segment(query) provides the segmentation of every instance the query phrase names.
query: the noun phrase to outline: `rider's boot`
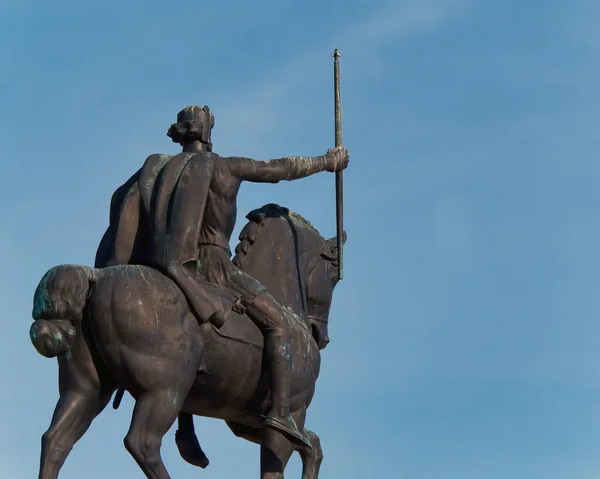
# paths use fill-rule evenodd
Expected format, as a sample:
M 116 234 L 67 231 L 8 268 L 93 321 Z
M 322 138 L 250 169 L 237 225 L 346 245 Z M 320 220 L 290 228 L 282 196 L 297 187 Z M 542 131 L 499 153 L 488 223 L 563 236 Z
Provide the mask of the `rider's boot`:
M 298 445 L 312 448 L 310 441 L 298 428 L 295 421 L 290 413 L 289 403 L 292 362 L 291 353 L 291 339 L 289 329 L 285 320 L 275 306 L 264 295 L 260 295 L 250 304 L 249 313 L 254 309 L 258 309 L 266 322 L 266 326 L 263 328 L 264 336 L 264 354 L 266 365 L 270 374 L 272 399 L 271 408 L 264 420 L 264 424 L 285 434 L 287 438 Z

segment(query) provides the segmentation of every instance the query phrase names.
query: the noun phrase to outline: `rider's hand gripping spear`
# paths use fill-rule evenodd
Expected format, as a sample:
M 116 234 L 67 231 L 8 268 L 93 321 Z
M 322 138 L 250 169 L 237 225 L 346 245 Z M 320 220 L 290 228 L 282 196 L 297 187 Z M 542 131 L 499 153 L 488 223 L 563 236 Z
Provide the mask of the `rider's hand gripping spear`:
M 336 185 L 336 219 L 337 241 L 338 267 L 338 280 L 343 280 L 343 171 L 336 171 L 335 175 Z M 342 147 L 342 133 L 341 110 L 340 81 L 339 58 L 341 54 L 336 48 L 332 55 L 334 58 L 334 92 L 335 126 L 335 147 Z

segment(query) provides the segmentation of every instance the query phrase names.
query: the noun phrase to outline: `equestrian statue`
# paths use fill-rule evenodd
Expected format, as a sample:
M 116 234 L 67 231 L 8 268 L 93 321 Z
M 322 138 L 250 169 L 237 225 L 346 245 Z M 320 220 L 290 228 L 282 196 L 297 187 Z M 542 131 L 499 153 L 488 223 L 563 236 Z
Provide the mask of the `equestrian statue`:
M 224 419 L 234 434 L 261 445 L 261 479 L 281 479 L 290 455 L 297 450 L 303 461 L 303 479 L 317 479 L 323 455 L 318 436 L 304 427 L 307 409 L 313 397 L 320 367 L 320 352 L 329 342 L 327 324 L 334 289 L 340 278 L 340 249 L 346 237 L 343 231 L 327 241 L 304 217 L 271 203 L 249 213 L 232 258 L 230 242 L 237 214 L 237 194 L 243 181 L 266 183 L 300 179 L 324 171 L 341 173 L 349 164 L 348 151 L 340 145 L 317 157 L 287 157 L 264 162 L 242 157 L 221 157 L 213 152 L 211 134 L 215 118 L 207 106 L 192 106 L 182 109 L 166 134 L 183 148 L 177 155 L 156 154 L 148 157 L 140 169 L 115 191 L 110 204 L 109 225 L 99 244 L 94 266 L 60 265 L 48 270 L 35 290 L 30 338 L 37 351 L 47 358 L 58 357 L 60 396 L 49 428 L 43 436 L 39 479 L 56 479 L 69 452 L 117 391 L 115 408 L 126 390 L 135 400 L 132 423 L 123 443 L 148 479 L 170 479 L 159 453 L 163 437 L 177 419 L 176 444 L 185 461 L 203 468 L 209 464 L 194 432 L 193 415 Z

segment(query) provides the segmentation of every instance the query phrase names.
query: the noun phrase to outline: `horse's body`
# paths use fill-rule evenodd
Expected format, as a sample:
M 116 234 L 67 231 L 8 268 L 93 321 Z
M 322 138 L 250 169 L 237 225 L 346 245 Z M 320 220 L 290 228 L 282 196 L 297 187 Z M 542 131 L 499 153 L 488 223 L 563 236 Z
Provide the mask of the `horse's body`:
M 157 270 L 144 266 L 129 265 L 98 269 L 81 266 L 59 266 L 49 271 L 41 281 L 35 296 L 32 341 L 38 350 L 47 357 L 58 356 L 60 397 L 50 428 L 43 436 L 40 479 L 55 479 L 73 444 L 84 434 L 94 417 L 103 410 L 116 388 L 124 388 L 137 400 L 131 425 L 124 444 L 149 479 L 169 479 L 168 474 L 160 457 L 160 443 L 180 412 L 225 419 L 236 434 L 262 444 L 261 462 L 262 479 L 280 478 L 292 452 L 298 449 L 304 462 L 303 479 L 316 479 L 322 457 L 318 436 L 306 430 L 314 449 L 297 448 L 282 435 L 268 428 L 262 430 L 261 416 L 268 409 L 270 397 L 269 383 L 262 368 L 262 335 L 249 318 L 232 312 L 224 326 L 218 330 L 210 323 L 200 324 L 191 312 L 184 296 L 174 282 Z M 308 319 L 314 301 L 328 310 L 336 280 L 335 266 L 330 262 L 332 247 L 312 228 L 288 215 L 286 210 L 269 208 L 260 211 L 241 234 L 235 263 L 264 284 L 286 310 L 294 331 L 291 352 L 293 362 L 290 401 L 291 411 L 299 427 L 303 429 L 306 411 L 312 399 L 320 365 L 319 349 L 327 344 L 326 317 L 311 323 Z M 220 297 L 227 297 L 229 291 L 219 290 Z
M 101 360 L 113 373 L 118 384 L 131 384 L 128 389 L 134 397 L 144 388 L 143 384 L 135 384 L 144 379 L 134 379 L 146 368 L 150 368 L 152 377 L 156 374 L 155 358 L 160 358 L 162 368 L 169 372 L 181 370 L 182 364 L 197 373 L 181 409 L 192 414 L 218 418 L 260 427 L 260 417 L 268 408 L 269 390 L 262 364 L 262 334 L 248 317 L 232 313 L 223 327 L 218 330 L 210 323 L 200 325 L 188 309 L 182 293 L 170 279 L 153 269 L 141 266 L 117 266 L 99 270 L 93 293 L 88 301 L 88 314 L 92 336 Z M 317 345 L 305 323 L 292 322 L 294 331 L 292 340 L 293 376 L 291 395 L 291 410 L 295 411 L 307 407 L 310 403 L 319 371 L 320 355 Z M 177 297 L 177 309 L 167 313 L 163 309 L 171 309 L 170 300 Z M 135 298 L 151 298 L 155 301 L 143 302 Z M 113 314 L 104 314 L 111 309 Z

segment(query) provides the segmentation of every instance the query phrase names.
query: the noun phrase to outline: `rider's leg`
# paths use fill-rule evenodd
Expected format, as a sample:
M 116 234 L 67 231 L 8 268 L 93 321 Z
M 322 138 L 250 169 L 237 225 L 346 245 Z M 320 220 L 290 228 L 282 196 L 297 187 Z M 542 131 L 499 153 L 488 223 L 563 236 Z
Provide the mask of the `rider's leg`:
M 269 293 L 263 292 L 250 301 L 244 303 L 248 314 L 262 330 L 264 335 L 264 349 L 266 365 L 270 372 L 272 400 L 271 408 L 265 420 L 265 424 L 287 434 L 296 443 L 310 447 L 310 442 L 300 431 L 290 413 L 289 401 L 292 363 L 291 352 L 291 334 L 283 310 Z
M 182 265 L 175 263 L 157 263 L 156 266 L 177 284 L 184 294 L 191 308 L 193 314 L 201 323 L 212 320 L 216 312 L 215 299 L 211 297 L 209 293 L 202 287 L 202 283 L 196 280 L 190 271 L 191 267 L 188 265 Z

